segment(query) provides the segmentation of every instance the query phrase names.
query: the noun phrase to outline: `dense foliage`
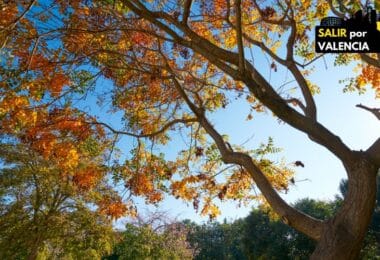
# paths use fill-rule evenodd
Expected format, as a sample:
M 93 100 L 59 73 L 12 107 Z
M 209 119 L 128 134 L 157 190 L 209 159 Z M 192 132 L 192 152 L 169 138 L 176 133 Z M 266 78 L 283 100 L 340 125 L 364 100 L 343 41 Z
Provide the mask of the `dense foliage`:
M 0 172 L 0 259 L 32 259 L 38 256 L 53 259 L 69 257 L 76 259 L 94 259 L 110 252 L 112 248 L 113 234 L 111 219 L 102 214 L 92 206 L 100 201 L 112 196 L 112 189 L 99 177 L 88 182 L 82 179 L 82 174 L 91 174 L 97 162 L 96 157 L 91 157 L 91 161 L 86 161 L 84 157 L 79 165 L 71 169 L 63 169 L 50 160 L 45 159 L 37 154 L 31 149 L 25 145 L 1 144 L 0 149 L 0 157 L 2 165 Z
M 246 259 L 242 246 L 242 235 L 244 222 L 243 220 L 239 220 L 232 223 L 223 223 L 213 222 L 200 225 L 187 220 L 183 223 L 188 227 L 189 231 L 187 235 L 187 239 L 190 244 L 195 250 L 196 254 L 194 259 Z

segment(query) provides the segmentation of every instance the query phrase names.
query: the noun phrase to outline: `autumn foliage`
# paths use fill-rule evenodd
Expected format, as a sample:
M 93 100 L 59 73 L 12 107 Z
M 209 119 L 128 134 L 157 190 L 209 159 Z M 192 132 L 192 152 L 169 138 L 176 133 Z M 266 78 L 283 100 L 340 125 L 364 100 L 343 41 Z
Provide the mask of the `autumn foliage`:
M 325 223 L 293 209 L 277 193 L 287 192 L 294 183 L 295 163 L 273 160 L 273 155 L 280 151 L 271 139 L 250 150 L 243 145 L 230 144 L 227 136 L 219 133 L 212 121 L 213 113 L 229 108 L 233 102 L 246 102 L 250 109 L 247 113 L 247 120 L 255 120 L 255 114 L 271 112 L 279 120 L 305 133 L 313 141 L 325 147 L 339 158 L 349 171 L 358 168 L 350 164 L 365 160 L 345 145 L 343 141 L 318 122 L 316 105 L 313 96 L 321 90 L 310 79 L 313 63 L 325 57 L 313 52 L 313 27 L 330 12 L 342 17 L 351 13 L 361 4 L 350 1 L 316 1 L 300 0 L 278 1 L 234 0 L 139 1 L 135 0 L 57 1 L 17 0 L 0 3 L 0 133 L 5 143 L 20 144 L 58 169 L 61 181 L 68 181 L 78 196 L 90 197 L 98 212 L 113 219 L 136 214 L 135 197 L 143 197 L 147 203 L 157 204 L 168 194 L 192 204 L 197 211 L 214 219 L 220 212 L 216 202 L 230 200 L 245 204 L 255 200 L 272 209 L 286 222 L 316 240 L 322 239 Z M 345 90 L 362 92 L 371 87 L 378 99 L 380 93 L 378 54 L 351 54 L 335 56 L 335 65 L 357 64 L 352 77 L 343 80 L 346 84 Z M 274 88 L 256 63 L 259 53 L 267 55 L 269 72 L 287 71 L 296 85 L 293 92 Z M 376 144 L 364 157 L 371 162 L 367 170 L 372 172 L 379 165 Z M 184 142 L 171 151 L 163 149 L 172 145 L 181 137 Z M 351 214 L 338 213 L 344 223 L 352 221 L 344 219 Z M 365 207 L 366 214 L 370 216 L 370 207 Z M 125 137 L 132 141 L 125 146 Z M 355 233 L 359 241 L 364 237 Z

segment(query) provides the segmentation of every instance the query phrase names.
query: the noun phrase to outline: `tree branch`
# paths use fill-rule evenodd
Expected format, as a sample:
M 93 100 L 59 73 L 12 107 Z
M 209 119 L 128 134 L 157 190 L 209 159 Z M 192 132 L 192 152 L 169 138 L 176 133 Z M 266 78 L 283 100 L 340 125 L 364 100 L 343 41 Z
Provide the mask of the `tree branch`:
M 378 108 L 370 108 L 361 104 L 357 104 L 359 105 L 356 105 L 356 107 L 361 108 L 370 112 L 375 116 L 376 116 L 376 118 L 380 120 L 380 109 Z
M 362 53 L 360 55 L 361 59 L 370 65 L 371 65 L 380 69 L 380 59 L 377 59 L 373 58 L 366 54 Z
M 288 68 L 292 73 L 300 87 L 302 93 L 306 103 L 305 111 L 305 115 L 316 121 L 317 117 L 317 112 L 316 105 L 314 99 L 307 82 L 306 80 L 294 62 L 291 63 L 293 64 L 288 67 Z
M 308 63 L 309 64 L 301 65 L 296 63 L 293 58 L 293 53 L 288 51 L 286 61 L 278 56 L 267 47 L 263 43 L 253 39 L 244 33 L 244 38 L 249 42 L 259 47 L 273 58 L 277 62 L 289 69 L 295 78 L 301 89 L 304 98 L 306 103 L 305 109 L 303 109 L 305 115 L 315 120 L 316 120 L 317 116 L 317 111 L 314 99 L 311 93 L 307 83 L 305 79 L 301 73 L 296 65 L 303 67 L 308 65 L 313 62 L 320 57 L 324 56 L 322 54 Z M 289 46 L 290 42 L 294 44 L 294 40 L 289 39 L 287 46 L 287 48 L 294 48 L 291 46 Z M 296 34 L 293 35 L 289 36 L 294 38 Z
M 245 63 L 244 53 L 243 38 L 242 28 L 241 9 L 241 0 L 235 0 L 236 23 L 236 33 L 238 49 L 239 61 L 239 69 L 240 73 L 244 73 Z
M 191 6 L 192 4 L 192 0 L 186 0 L 184 7 L 183 16 L 182 23 L 187 24 L 190 13 Z
M 106 123 L 102 122 L 96 122 L 98 121 L 91 122 L 85 121 L 84 123 L 88 124 L 97 125 L 101 125 L 105 127 L 112 132 L 112 133 L 117 134 L 125 135 L 137 138 L 140 138 L 153 137 L 158 135 L 161 134 L 174 125 L 179 123 L 186 124 L 192 122 L 197 122 L 197 118 L 190 118 L 186 119 L 175 119 L 166 124 L 160 129 L 154 132 L 145 134 L 136 134 L 129 132 L 114 129 L 113 127 Z
M 345 16 L 345 14 L 341 12 L 336 9 L 332 2 L 332 0 L 327 0 L 327 1 L 332 12 L 337 16 L 341 18 L 344 18 Z
M 277 116 L 283 121 L 309 135 L 312 140 L 320 144 L 328 149 L 344 162 L 349 161 L 353 159 L 353 152 L 342 142 L 340 138 L 332 133 L 322 125 L 313 119 L 304 116 L 289 106 L 284 99 L 280 96 L 278 94 L 259 72 L 249 63 L 246 63 L 246 72 L 242 80 L 247 86 L 251 93 L 253 94 L 267 107 Z
M 292 98 L 284 100 L 288 103 L 295 104 L 295 105 L 300 107 L 302 111 L 304 111 L 305 114 L 306 112 L 306 108 L 305 106 L 299 99 L 295 98 Z
M 290 8 L 291 8 L 289 3 L 287 3 L 287 8 L 288 9 L 284 10 L 284 14 L 280 19 L 276 20 L 274 20 L 268 19 L 264 13 L 264 12 L 259 6 L 256 0 L 253 0 L 253 3 L 257 11 L 259 12 L 261 20 L 265 22 L 266 23 L 278 25 L 284 26 L 288 26 L 290 25 L 290 21 L 284 19 L 288 16 L 288 15 Z

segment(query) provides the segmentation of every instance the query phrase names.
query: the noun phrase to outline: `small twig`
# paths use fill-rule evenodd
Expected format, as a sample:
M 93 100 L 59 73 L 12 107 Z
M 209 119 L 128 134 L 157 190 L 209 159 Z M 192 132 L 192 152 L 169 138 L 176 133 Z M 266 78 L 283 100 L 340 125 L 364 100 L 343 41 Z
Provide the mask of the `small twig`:
M 116 132 L 115 136 L 114 140 L 113 140 L 111 148 L 108 159 L 107 159 L 108 161 L 108 165 L 110 165 L 110 163 L 112 156 L 116 143 L 118 140 L 119 134 L 117 133 Z
M 36 41 L 33 47 L 32 52 L 27 65 L 27 70 L 29 70 L 30 66 L 32 63 L 33 57 L 35 54 L 39 43 L 39 39 L 41 38 L 37 37 Z

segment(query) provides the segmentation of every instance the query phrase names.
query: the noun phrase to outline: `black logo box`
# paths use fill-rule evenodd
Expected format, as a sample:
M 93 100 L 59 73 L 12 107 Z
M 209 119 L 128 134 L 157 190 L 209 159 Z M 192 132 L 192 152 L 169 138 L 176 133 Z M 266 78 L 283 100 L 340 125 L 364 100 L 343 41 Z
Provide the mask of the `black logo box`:
M 316 52 L 325 53 L 380 53 L 380 32 L 374 28 L 369 28 L 365 26 L 316 26 L 315 31 L 315 39 L 316 37 L 315 48 Z M 349 49 L 341 50 L 329 50 L 321 49 L 318 42 L 322 44 L 325 42 L 329 42 L 336 46 L 341 42 L 351 44 L 356 43 L 360 43 L 363 47 L 363 43 L 367 43 L 370 50 L 347 50 Z M 336 35 L 338 37 L 321 37 L 321 29 L 325 32 L 328 30 Z M 343 35 L 344 29 L 346 32 L 346 36 Z M 354 45 L 358 47 L 358 44 Z

